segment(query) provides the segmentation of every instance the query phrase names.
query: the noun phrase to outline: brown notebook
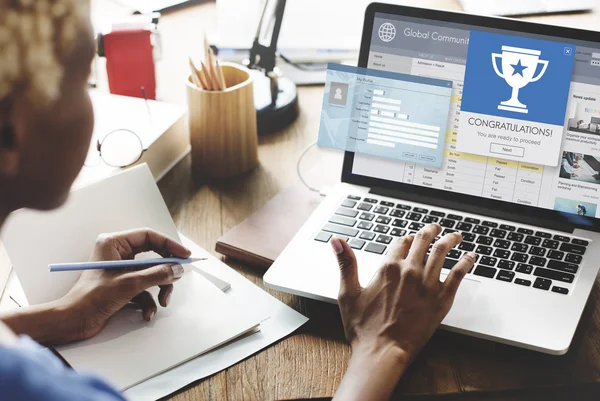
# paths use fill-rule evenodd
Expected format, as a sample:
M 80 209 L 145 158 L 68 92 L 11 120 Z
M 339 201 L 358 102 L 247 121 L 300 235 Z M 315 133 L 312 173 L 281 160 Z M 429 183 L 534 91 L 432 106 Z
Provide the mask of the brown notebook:
M 312 192 L 301 186 L 292 186 L 279 194 L 251 216 L 222 236 L 217 242 L 215 250 L 226 256 L 257 268 L 266 270 L 279 255 L 319 204 L 322 198 L 319 194 Z

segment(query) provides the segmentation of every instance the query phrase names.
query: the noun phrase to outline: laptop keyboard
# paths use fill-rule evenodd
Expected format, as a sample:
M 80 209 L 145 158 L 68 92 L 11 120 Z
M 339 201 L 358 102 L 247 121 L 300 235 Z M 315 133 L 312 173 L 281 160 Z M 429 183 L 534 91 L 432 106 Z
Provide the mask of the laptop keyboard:
M 473 251 L 479 256 L 476 263 L 469 273 L 486 278 L 565 295 L 569 293 L 569 287 L 574 281 L 589 241 L 568 236 L 556 234 L 454 214 L 366 197 L 350 195 L 342 202 L 314 238 L 317 241 L 327 243 L 332 237 L 339 237 L 345 240 L 354 250 L 383 255 L 395 237 L 401 237 L 408 234 L 414 234 L 426 224 L 437 223 L 443 227 L 442 235 L 459 231 L 463 237 L 463 242 L 449 252 L 443 267 L 450 270 L 466 252 Z

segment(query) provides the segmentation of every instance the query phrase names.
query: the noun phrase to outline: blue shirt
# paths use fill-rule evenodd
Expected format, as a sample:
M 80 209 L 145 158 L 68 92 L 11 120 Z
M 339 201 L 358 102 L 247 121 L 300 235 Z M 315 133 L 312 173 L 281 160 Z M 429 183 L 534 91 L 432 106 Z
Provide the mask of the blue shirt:
M 101 380 L 91 375 L 78 373 L 64 366 L 62 362 L 50 351 L 40 346 L 28 337 L 21 336 L 17 343 L 9 346 L 0 346 L 0 399 L 8 401 L 32 401 L 36 400 L 51 401 L 125 401 L 123 395 Z

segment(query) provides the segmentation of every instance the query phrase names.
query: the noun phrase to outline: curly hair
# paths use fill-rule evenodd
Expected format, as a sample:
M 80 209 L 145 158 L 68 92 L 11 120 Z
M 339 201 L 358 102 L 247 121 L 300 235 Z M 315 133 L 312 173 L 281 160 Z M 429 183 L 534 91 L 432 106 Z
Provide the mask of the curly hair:
M 0 0 L 0 102 L 21 92 L 35 105 L 43 105 L 53 102 L 59 95 L 61 82 L 64 72 L 64 62 L 73 48 L 82 25 L 89 16 L 89 0 Z

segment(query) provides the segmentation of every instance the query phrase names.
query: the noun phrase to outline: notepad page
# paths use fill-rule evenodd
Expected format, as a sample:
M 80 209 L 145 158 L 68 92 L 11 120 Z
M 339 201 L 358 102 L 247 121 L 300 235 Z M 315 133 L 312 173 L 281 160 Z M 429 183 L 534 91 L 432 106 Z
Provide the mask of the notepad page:
M 247 313 L 244 305 L 239 305 L 202 276 L 190 269 L 186 271 L 182 279 L 177 282 L 168 308 L 159 307 L 152 322 L 145 322 L 140 311 L 133 306 L 127 307 L 115 315 L 98 335 L 88 340 L 56 348 L 75 370 L 91 372 L 106 379 L 120 390 L 124 390 L 228 342 L 244 334 L 258 326 L 262 318 L 255 313 Z M 153 295 L 157 296 L 157 290 L 153 290 Z

